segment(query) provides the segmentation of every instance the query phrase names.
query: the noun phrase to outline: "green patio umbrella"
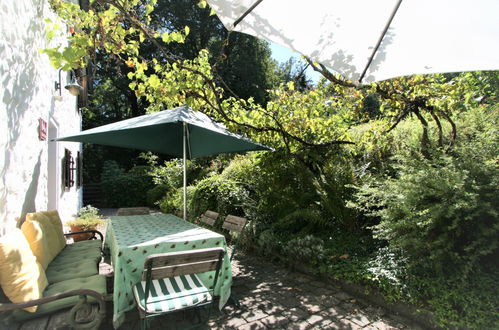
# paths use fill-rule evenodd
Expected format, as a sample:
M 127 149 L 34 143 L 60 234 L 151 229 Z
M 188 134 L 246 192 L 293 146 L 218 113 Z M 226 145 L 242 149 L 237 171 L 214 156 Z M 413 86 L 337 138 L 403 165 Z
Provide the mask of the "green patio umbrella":
M 197 112 L 186 106 L 162 111 L 125 120 L 83 131 L 78 134 L 55 139 L 55 141 L 66 141 L 90 143 L 151 151 L 166 154 L 174 157 L 183 158 L 183 177 L 184 193 L 183 200 L 184 204 L 183 215 L 186 220 L 186 159 L 215 155 L 223 153 L 229 153 L 262 150 L 273 150 L 268 147 L 252 141 L 244 137 L 230 132 L 222 125 L 215 122 L 205 114 Z

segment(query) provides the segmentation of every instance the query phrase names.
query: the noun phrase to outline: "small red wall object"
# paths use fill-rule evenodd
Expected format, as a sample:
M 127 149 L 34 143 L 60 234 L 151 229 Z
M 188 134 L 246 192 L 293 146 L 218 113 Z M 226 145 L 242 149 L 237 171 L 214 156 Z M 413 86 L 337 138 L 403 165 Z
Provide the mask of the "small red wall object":
M 40 141 L 44 141 L 47 140 L 47 122 L 41 118 L 39 118 L 39 122 L 38 131 L 39 139 Z

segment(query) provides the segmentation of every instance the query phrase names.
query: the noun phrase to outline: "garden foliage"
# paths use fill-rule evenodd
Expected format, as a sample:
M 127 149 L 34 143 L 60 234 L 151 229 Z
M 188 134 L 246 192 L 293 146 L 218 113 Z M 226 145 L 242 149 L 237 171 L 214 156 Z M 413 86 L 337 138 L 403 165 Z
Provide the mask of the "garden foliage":
M 291 81 L 269 91 L 255 92 L 259 99 L 234 97 L 215 71 L 217 65 L 226 69 L 229 61 L 211 66 L 212 55 L 205 48 L 186 59 L 170 52 L 188 39 L 190 28 L 182 27 L 161 30 L 149 25 L 156 0 L 91 2 L 91 10 L 83 11 L 73 4 L 52 0 L 52 5 L 63 22 L 76 28 L 68 47 L 61 45 L 45 50 L 56 67 L 65 69 L 81 67 L 85 60 L 103 52 L 126 65 L 130 89 L 147 104 L 149 113 L 184 104 L 210 115 L 231 129 L 274 148 L 274 153 L 255 153 L 230 159 L 224 157 L 189 163 L 189 218 L 193 220 L 207 209 L 246 216 L 250 221 L 241 241 L 246 249 L 289 263 L 310 263 L 316 271 L 335 278 L 373 286 L 391 299 L 401 299 L 431 309 L 443 327 L 493 328 L 499 322 L 497 293 L 498 227 L 497 200 L 498 190 L 498 116 L 497 107 L 499 84 L 497 72 L 473 72 L 457 74 L 416 75 L 358 87 L 322 70 L 329 83 L 324 80 L 313 89 L 296 88 Z M 182 206 L 181 169 L 175 161 L 160 166 L 156 164 L 146 171 L 126 171 L 109 162 L 102 172 L 102 182 L 110 206 L 138 206 L 159 199 L 161 211 L 178 213 Z M 154 45 L 161 56 L 147 58 L 139 55 L 144 42 Z M 50 38 L 56 35 L 59 21 L 48 22 Z
M 119 167 L 117 163 L 113 161 L 106 161 L 103 167 L 103 171 L 101 177 L 101 184 L 106 207 L 134 207 L 147 205 L 147 191 L 153 187 L 153 182 L 151 177 L 148 173 L 148 168 L 144 166 L 137 166 L 133 168 L 128 172 Z

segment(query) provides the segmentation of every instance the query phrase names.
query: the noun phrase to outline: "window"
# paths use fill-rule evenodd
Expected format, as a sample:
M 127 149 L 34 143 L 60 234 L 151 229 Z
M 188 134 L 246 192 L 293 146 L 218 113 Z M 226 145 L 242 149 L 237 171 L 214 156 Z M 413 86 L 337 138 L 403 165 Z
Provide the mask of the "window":
M 69 191 L 72 186 L 74 186 L 75 181 L 74 180 L 75 163 L 74 159 L 71 154 L 71 153 L 72 152 L 65 148 L 64 157 L 62 161 L 63 165 L 63 172 L 62 170 L 63 176 L 63 184 L 66 191 Z

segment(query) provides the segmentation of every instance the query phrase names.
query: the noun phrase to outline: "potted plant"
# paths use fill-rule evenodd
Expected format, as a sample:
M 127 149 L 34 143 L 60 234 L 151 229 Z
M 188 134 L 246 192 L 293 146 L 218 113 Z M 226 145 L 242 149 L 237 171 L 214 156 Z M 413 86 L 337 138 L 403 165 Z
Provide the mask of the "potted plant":
M 90 230 L 96 230 L 97 226 L 104 223 L 99 214 L 98 215 L 99 210 L 91 205 L 87 205 L 79 210 L 77 216 L 74 220 L 67 221 L 66 223 L 70 228 L 72 232 L 76 232 Z M 92 233 L 85 233 L 83 234 L 72 235 L 74 241 L 79 241 L 86 240 L 92 237 Z

